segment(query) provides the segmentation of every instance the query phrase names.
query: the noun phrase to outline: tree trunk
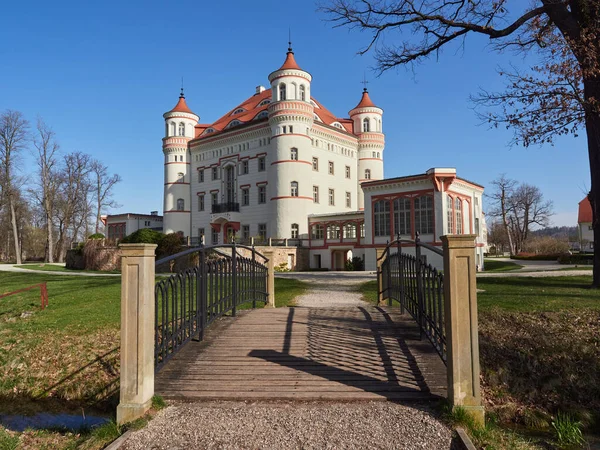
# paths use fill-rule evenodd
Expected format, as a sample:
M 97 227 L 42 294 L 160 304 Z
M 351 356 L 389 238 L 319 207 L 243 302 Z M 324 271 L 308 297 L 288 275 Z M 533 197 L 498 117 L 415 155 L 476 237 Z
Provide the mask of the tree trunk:
M 47 262 L 52 263 L 54 262 L 54 247 L 53 243 L 52 222 L 51 218 L 48 213 L 47 215 L 46 213 L 47 231 Z
M 594 249 L 593 268 L 593 276 L 592 287 L 596 288 L 600 288 L 600 112 L 598 106 L 592 103 L 591 111 L 586 111 L 586 126 L 591 179 L 591 188 L 588 196 L 592 209 L 593 245 Z M 586 99 L 600 99 L 600 79 L 586 80 L 584 83 L 584 90 Z
M 12 197 L 11 193 L 9 193 L 8 198 L 9 205 L 11 214 L 11 220 L 13 232 L 14 240 L 15 253 L 16 257 L 16 262 L 18 265 L 22 264 L 21 253 L 20 248 L 20 244 L 16 219 L 16 214 Z

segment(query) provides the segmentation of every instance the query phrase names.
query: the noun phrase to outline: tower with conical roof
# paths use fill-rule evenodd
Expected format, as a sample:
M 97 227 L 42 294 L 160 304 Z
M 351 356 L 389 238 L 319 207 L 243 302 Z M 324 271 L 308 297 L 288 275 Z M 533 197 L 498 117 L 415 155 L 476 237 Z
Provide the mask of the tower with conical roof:
M 164 168 L 164 199 L 163 210 L 164 214 L 163 225 L 163 232 L 168 233 L 178 232 L 185 236 L 190 236 L 191 224 L 190 156 L 187 142 L 194 138 L 195 126 L 200 118 L 190 110 L 186 103 L 184 93 L 182 88 L 177 104 L 173 109 L 163 114 L 165 121 L 165 136 L 163 140 Z
M 268 183 L 267 190 L 269 198 L 269 234 L 273 237 L 290 237 L 290 230 L 297 230 L 291 233 L 308 234 L 308 226 L 305 217 L 310 213 L 313 202 L 311 177 L 312 173 L 312 151 L 310 133 L 314 118 L 314 108 L 310 100 L 310 96 L 312 76 L 297 65 L 290 42 L 285 61 L 281 67 L 269 75 L 272 99 L 268 109 L 269 124 L 271 128 L 271 150 L 268 160 Z
M 358 188 L 357 193 L 359 210 L 364 210 L 364 196 L 359 184 L 365 181 L 383 179 L 383 152 L 385 144 L 384 135 L 382 129 L 382 118 L 383 110 L 375 105 L 370 98 L 367 88 L 365 86 L 360 103 L 348 113 L 353 122 L 354 134 L 358 135 L 358 160 L 357 165 L 358 169 Z

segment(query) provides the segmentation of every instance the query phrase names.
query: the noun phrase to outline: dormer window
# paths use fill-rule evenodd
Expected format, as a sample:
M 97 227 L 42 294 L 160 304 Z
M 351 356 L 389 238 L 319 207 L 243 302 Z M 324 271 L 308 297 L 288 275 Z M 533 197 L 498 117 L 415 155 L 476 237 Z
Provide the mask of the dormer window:
M 283 101 L 286 100 L 286 85 L 283 83 L 282 82 L 279 86 L 279 101 Z
M 271 103 L 272 102 L 268 99 L 264 99 L 266 100 L 261 101 L 258 106 L 260 107 L 261 106 L 267 105 Z
M 238 120 L 234 120 L 228 124 L 227 127 L 228 128 L 234 127 L 239 125 L 242 123 Z
M 239 114 L 244 112 L 246 111 L 242 108 L 239 108 L 235 110 L 232 114 L 233 115 Z
M 179 122 L 179 136 L 185 136 L 185 125 L 182 121 L 180 124 Z
M 263 119 L 268 117 L 268 112 L 266 111 L 261 111 L 255 118 L 255 120 Z
M 209 134 L 214 132 L 215 130 L 213 128 L 209 128 L 205 130 L 204 133 L 205 134 Z
M 363 119 L 363 132 L 369 132 L 370 130 L 370 120 L 368 118 L 364 118 L 366 119 Z
M 343 127 L 339 122 L 335 122 L 331 125 L 340 129 L 343 129 Z
M 301 101 L 306 101 L 306 94 L 304 85 L 301 85 L 299 88 L 299 96 Z
M 322 122 L 322 121 L 318 115 L 316 114 L 314 114 L 314 120 L 321 122 Z

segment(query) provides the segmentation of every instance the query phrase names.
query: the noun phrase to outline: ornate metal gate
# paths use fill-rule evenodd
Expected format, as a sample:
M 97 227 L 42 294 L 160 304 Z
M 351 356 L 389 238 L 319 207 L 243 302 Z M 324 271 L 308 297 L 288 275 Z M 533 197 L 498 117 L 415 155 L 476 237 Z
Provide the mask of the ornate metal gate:
M 447 355 L 444 310 L 444 274 L 426 262 L 421 252 L 423 248 L 443 257 L 443 252 L 437 248 L 421 242 L 418 233 L 415 240 L 398 239 L 388 244 L 382 255 L 378 259 L 378 286 L 380 286 L 379 298 L 388 299 L 388 303 L 391 307 L 395 301 L 414 318 L 419 326 L 421 338 L 424 334 L 431 342 L 445 364 Z M 404 244 L 414 245 L 415 255 L 408 254 L 401 251 Z
M 216 319 L 230 312 L 234 317 L 239 306 L 250 303 L 254 309 L 258 302 L 266 303 L 268 298 L 267 280 L 268 270 L 266 264 L 268 259 L 253 248 L 235 244 L 193 248 L 156 261 L 156 273 L 178 271 L 156 282 L 155 289 L 155 369 L 159 370 L 181 347 L 194 338 L 203 339 L 205 329 Z M 249 257 L 239 255 L 239 249 L 245 249 Z

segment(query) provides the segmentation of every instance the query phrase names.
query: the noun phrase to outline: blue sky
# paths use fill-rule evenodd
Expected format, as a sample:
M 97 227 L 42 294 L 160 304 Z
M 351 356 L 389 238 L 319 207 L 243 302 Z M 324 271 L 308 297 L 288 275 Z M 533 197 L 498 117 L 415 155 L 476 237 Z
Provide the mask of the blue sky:
M 430 167 L 456 167 L 458 175 L 486 186 L 500 174 L 538 186 L 555 205 L 555 225 L 576 225 L 577 204 L 590 186 L 585 135 L 560 138 L 554 146 L 524 148 L 507 146 L 512 133 L 480 125 L 468 96 L 483 87 L 489 90 L 502 89 L 502 81 L 496 73 L 496 68 L 520 57 L 490 53 L 483 38 L 468 39 L 464 48 L 452 48 L 416 67 L 415 71 L 399 69 L 375 78 L 372 55 L 360 56 L 356 52 L 368 42 L 368 34 L 333 27 L 312 1 L 262 1 L 196 2 L 183 0 L 171 3 L 154 1 L 56 2 L 37 1 L 11 2 L 3 7 L 3 24 L 0 28 L 0 62 L 0 110 L 13 109 L 22 111 L 33 123 L 38 115 L 54 128 L 63 152 L 83 151 L 101 160 L 124 179 L 115 191 L 115 197 L 122 207 L 111 212 L 146 212 L 162 209 L 163 165 L 161 143 L 164 127 L 162 114 L 175 105 L 183 76 L 187 102 L 205 124 L 213 121 L 254 93 L 255 85 L 268 85 L 267 75 L 283 63 L 290 27 L 293 45 L 298 64 L 313 75 L 312 95 L 338 116 L 344 117 L 359 102 L 365 71 L 372 100 L 384 109 L 383 124 L 386 136 L 385 177 L 422 173 Z M 25 158 L 21 169 L 25 173 L 32 171 L 32 159 Z

